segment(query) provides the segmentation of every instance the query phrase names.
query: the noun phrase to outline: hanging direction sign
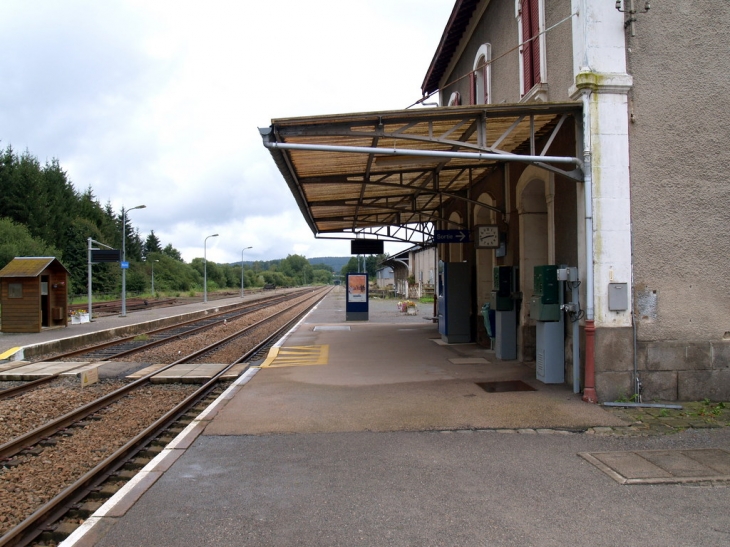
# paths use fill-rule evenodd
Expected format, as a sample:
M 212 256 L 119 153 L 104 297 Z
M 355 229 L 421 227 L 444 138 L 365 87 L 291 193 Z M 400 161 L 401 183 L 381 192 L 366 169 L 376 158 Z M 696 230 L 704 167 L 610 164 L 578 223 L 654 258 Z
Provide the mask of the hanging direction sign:
M 466 230 L 435 230 L 434 235 L 434 243 L 467 243 L 471 241 L 470 236 L 470 231 Z

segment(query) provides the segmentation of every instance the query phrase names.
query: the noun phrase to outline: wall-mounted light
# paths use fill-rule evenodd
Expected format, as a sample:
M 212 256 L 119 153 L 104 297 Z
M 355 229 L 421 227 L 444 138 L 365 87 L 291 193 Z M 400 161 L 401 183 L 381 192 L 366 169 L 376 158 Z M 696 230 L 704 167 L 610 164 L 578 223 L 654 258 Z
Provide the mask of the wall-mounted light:
M 616 0 L 616 8 L 619 12 L 628 14 L 628 16 L 625 20 L 624 25 L 625 28 L 630 28 L 631 36 L 635 37 L 635 31 L 636 13 L 647 13 L 650 9 L 650 0 L 645 0 L 643 11 L 638 11 L 635 7 L 635 0 Z

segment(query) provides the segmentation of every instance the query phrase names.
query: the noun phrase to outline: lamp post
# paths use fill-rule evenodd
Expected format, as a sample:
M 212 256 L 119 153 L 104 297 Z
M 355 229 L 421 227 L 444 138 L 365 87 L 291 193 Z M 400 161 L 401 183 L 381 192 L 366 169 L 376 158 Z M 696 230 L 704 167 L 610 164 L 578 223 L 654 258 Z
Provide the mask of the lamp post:
M 146 205 L 140 205 L 126 210 L 122 206 L 122 262 L 126 262 L 126 215 L 129 211 L 146 208 Z M 126 317 L 126 268 L 122 267 L 122 305 L 121 316 Z
M 214 235 L 207 236 L 204 241 L 204 303 L 207 303 L 207 239 L 214 237 L 218 237 L 219 234 L 212 234 Z
M 241 266 L 242 270 L 241 277 L 241 298 L 245 297 L 244 296 L 244 272 L 243 270 L 244 266 L 243 259 L 243 255 L 244 251 L 252 248 L 252 246 L 248 246 L 250 247 L 245 247 L 242 251 L 242 255 Z
M 154 285 L 154 263 L 156 262 L 160 262 L 157 259 L 151 262 L 151 269 L 152 267 L 151 274 L 151 290 L 152 296 L 154 299 L 155 294 Z

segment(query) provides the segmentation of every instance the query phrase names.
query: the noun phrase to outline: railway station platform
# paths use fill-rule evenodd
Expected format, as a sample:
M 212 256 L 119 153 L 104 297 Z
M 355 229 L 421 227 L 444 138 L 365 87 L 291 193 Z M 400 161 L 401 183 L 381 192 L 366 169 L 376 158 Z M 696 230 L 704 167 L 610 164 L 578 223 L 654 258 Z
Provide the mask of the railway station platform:
M 492 352 L 473 344 L 442 344 L 429 304 L 412 317 L 398 311 L 393 301 L 371 301 L 368 322 L 345 322 L 345 289 L 335 288 L 262 360 L 255 363 L 160 454 L 68 538 L 61 547 L 122 547 L 144 545 L 222 546 L 451 545 L 615 545 L 619 521 L 635 545 L 721 545 L 728 537 L 708 523 L 721 521 L 730 498 L 730 488 L 683 488 L 667 484 L 629 492 L 578 454 L 633 450 L 721 447 L 730 443 L 730 429 L 691 431 L 669 437 L 634 438 L 585 434 L 628 424 L 602 407 L 582 402 L 568 385 L 541 385 L 531 364 L 498 361 Z

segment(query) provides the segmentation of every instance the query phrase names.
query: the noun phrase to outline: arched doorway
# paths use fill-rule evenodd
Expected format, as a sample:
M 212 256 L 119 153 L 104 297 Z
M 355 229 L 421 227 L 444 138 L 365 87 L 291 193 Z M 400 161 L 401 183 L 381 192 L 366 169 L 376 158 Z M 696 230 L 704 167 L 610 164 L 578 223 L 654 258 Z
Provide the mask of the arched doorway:
M 529 303 L 533 295 L 534 277 L 534 266 L 555 263 L 553 209 L 554 184 L 552 175 L 533 166 L 526 168 L 517 184 L 517 206 L 519 221 L 519 244 L 520 248 L 519 273 L 520 289 L 523 297 L 519 313 L 518 350 L 518 360 L 531 361 L 535 359 L 536 343 L 535 322 L 529 317 Z
M 476 289 L 477 307 L 480 308 L 485 303 L 489 301 L 490 296 L 493 286 L 493 276 L 494 250 L 477 248 L 475 251 L 476 257 Z M 482 206 L 474 205 L 474 225 L 491 224 L 495 224 L 495 215 L 494 211 Z M 482 193 L 476 200 L 489 206 L 494 206 L 494 200 L 488 193 Z
M 449 262 L 463 262 L 463 243 L 449 243 Z M 452 229 L 463 227 L 461 215 L 457 212 L 452 212 L 449 218 L 449 228 Z

